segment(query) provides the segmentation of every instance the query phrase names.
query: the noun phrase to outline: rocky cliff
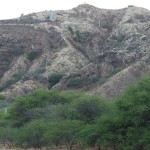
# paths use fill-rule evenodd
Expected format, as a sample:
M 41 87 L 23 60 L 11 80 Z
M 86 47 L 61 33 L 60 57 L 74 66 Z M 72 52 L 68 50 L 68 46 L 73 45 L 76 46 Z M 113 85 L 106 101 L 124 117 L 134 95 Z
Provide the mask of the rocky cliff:
M 28 93 L 39 88 L 53 88 L 63 90 L 70 90 L 85 91 L 90 94 L 100 94 L 105 97 L 111 98 L 117 95 L 130 83 L 135 81 L 142 76 L 149 74 L 150 68 L 150 11 L 143 8 L 132 6 L 123 9 L 113 10 L 100 9 L 87 4 L 84 4 L 70 10 L 64 11 L 55 11 L 56 15 L 51 20 L 52 11 L 47 11 L 36 13 L 34 13 L 11 20 L 0 20 L 0 90 L 8 99 L 12 99 L 13 97 Z M 49 86 L 48 78 L 55 72 L 61 73 L 64 75 L 60 82 L 53 86 Z

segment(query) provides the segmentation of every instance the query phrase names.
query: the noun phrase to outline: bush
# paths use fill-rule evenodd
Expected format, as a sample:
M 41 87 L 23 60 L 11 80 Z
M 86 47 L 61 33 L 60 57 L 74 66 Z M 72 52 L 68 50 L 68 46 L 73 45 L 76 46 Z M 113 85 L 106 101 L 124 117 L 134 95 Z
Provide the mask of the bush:
M 76 30 L 76 36 L 79 40 L 81 38 L 81 34 L 79 30 Z
M 23 15 L 21 18 L 20 16 L 19 23 L 24 24 L 30 24 L 39 23 L 39 20 L 33 19 L 32 17 L 28 16 L 24 17 Z
M 21 71 L 13 75 L 13 78 L 16 82 L 20 80 L 21 78 L 25 73 L 25 71 Z
M 51 87 L 58 83 L 62 78 L 64 75 L 63 73 L 54 73 L 50 76 L 49 76 L 48 80 L 50 84 Z
M 122 47 L 124 43 L 121 41 L 117 41 L 114 45 L 115 47 L 120 48 Z
M 6 97 L 5 96 L 0 94 L 0 100 L 4 100 Z
M 4 95 L 0 94 L 0 109 L 4 108 L 5 106 L 6 108 L 6 99 L 5 101 L 6 97 Z
M 74 33 L 73 28 L 70 26 L 68 26 L 68 29 L 73 36 Z
M 108 77 L 104 77 L 106 76 L 102 77 L 98 80 L 98 84 L 100 84 L 100 85 L 105 83 L 108 79 Z
M 109 75 L 110 77 L 116 74 L 122 70 L 123 70 L 123 67 L 117 67 L 113 69 L 109 72 Z
M 15 55 L 18 55 L 23 54 L 23 46 L 19 44 L 16 44 L 14 45 L 12 50 Z
M 90 76 L 89 75 L 88 79 L 90 82 L 91 83 L 96 83 L 99 79 L 99 77 L 95 74 L 94 74 Z
M 32 61 L 37 58 L 40 54 L 40 52 L 38 51 L 30 51 L 32 52 L 28 53 L 27 58 L 31 61 Z
M 68 87 L 80 88 L 81 87 L 83 82 L 81 78 L 77 77 L 74 78 L 69 80 L 67 84 L 67 88 Z
M 76 30 L 75 35 L 76 33 L 75 39 L 77 42 L 81 42 L 81 34 L 79 30 Z
M 26 72 L 23 71 L 19 72 L 13 75 L 11 79 L 7 80 L 1 88 L 0 86 L 0 91 L 1 91 L 7 88 L 13 84 L 14 84 L 20 80 L 21 78 L 25 73 Z
M 4 85 L 0 87 L 0 91 L 1 91 L 7 88 L 11 85 L 15 83 L 14 79 L 10 79 L 8 80 L 3 84 Z

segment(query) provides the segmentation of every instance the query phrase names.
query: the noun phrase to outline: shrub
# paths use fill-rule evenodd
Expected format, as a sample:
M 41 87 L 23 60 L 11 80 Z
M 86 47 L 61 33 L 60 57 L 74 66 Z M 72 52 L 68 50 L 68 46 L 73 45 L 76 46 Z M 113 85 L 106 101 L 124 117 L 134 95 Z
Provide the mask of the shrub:
M 7 88 L 14 83 L 15 83 L 14 79 L 10 79 L 8 80 L 0 87 L 0 91 L 1 91 Z
M 6 107 L 6 103 L 7 103 L 5 99 L 7 98 L 3 95 L 1 93 L 0 96 L 0 109 L 1 109 L 5 107 Z M 1 119 L 0 118 L 0 120 L 1 120 Z
M 50 84 L 51 87 L 58 83 L 62 78 L 64 75 L 63 73 L 53 73 L 53 74 L 49 76 L 48 80 Z
M 134 20 L 131 18 L 130 18 L 125 22 L 128 23 L 132 23 Z
M 76 30 L 76 35 L 79 39 L 81 36 L 81 34 L 79 30 Z
M 25 71 L 20 71 L 22 72 L 19 72 L 13 75 L 11 79 L 7 80 L 1 88 L 0 86 L 0 91 L 1 91 L 7 88 L 11 85 L 19 81 L 21 78 L 25 73 Z
M 123 67 L 115 67 L 117 68 L 113 68 L 109 73 L 108 77 L 110 77 L 116 74 L 122 70 L 123 70 Z
M 81 87 L 83 82 L 81 78 L 80 77 L 76 77 L 74 78 L 69 80 L 67 84 L 67 87 L 73 87 L 77 88 Z
M 122 42 L 118 41 L 117 41 L 114 46 L 119 48 L 123 46 L 123 42 L 121 41 Z
M 76 34 L 75 40 L 79 42 L 81 42 L 81 34 L 79 30 L 76 30 L 75 34 Z
M 0 94 L 0 100 L 4 100 L 6 97 L 4 95 Z
M 12 50 L 15 55 L 19 55 L 23 53 L 23 46 L 19 44 L 15 44 L 12 49 Z
M 20 80 L 21 78 L 25 73 L 25 71 L 21 71 L 13 75 L 13 78 L 16 82 Z
M 19 23 L 24 24 L 32 24 L 40 22 L 38 21 L 40 20 L 32 19 L 34 18 L 27 16 L 29 17 L 26 17 L 22 16 L 21 18 L 20 16 Z
M 70 26 L 68 26 L 68 29 L 73 36 L 74 33 L 73 28 Z
M 98 84 L 100 84 L 100 85 L 105 83 L 108 79 L 108 77 L 104 77 L 106 76 L 102 77 L 98 80 Z
M 117 67 L 115 68 L 114 68 L 111 70 L 109 72 L 106 76 L 102 76 L 98 81 L 98 84 L 104 84 L 108 79 L 122 70 L 124 69 L 121 67 Z
M 30 51 L 32 52 L 28 53 L 27 58 L 31 61 L 32 61 L 38 57 L 40 53 L 38 52 L 40 51 Z
M 90 76 L 89 75 L 88 80 L 92 83 L 94 83 L 98 81 L 99 79 L 97 75 L 95 74 L 94 74 Z

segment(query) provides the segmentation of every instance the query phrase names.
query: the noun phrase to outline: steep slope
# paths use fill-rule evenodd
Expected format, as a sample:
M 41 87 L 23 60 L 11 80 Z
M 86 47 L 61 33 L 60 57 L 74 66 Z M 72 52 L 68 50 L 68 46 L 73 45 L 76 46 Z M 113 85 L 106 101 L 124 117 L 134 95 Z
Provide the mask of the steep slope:
M 129 83 L 146 74 L 149 72 L 150 26 L 150 11 L 143 8 L 134 7 L 134 6 L 118 10 L 112 10 L 100 9 L 87 4 L 83 4 L 71 10 L 63 11 L 56 11 L 56 19 L 52 20 L 49 19 L 53 11 L 47 11 L 26 15 L 14 20 L 4 20 L 0 21 L 0 81 L 1 93 L 5 95 L 10 99 L 18 95 L 25 94 L 39 88 L 47 88 L 49 84 L 48 81 L 48 77 L 55 72 L 60 72 L 65 75 L 59 83 L 53 87 L 62 90 L 84 90 L 89 92 L 87 93 L 97 93 L 110 98 L 118 94 Z
M 78 82 L 81 82 L 82 85 L 72 86 L 72 89 L 79 89 L 86 90 L 90 93 L 100 94 L 106 97 L 112 98 L 117 95 L 129 84 L 135 81 L 139 78 L 145 75 L 149 75 L 149 57 L 150 43 L 149 39 L 150 33 L 149 26 L 150 28 L 150 12 L 146 9 L 134 7 L 130 7 L 124 10 L 124 14 L 122 18 L 118 24 L 112 30 L 110 36 L 106 40 L 103 46 L 102 50 L 103 50 L 101 54 L 97 55 L 93 62 L 76 73 L 70 75 L 62 80 L 61 83 L 56 86 L 60 89 L 66 89 L 64 90 L 70 89 L 70 84 L 74 79 L 78 79 Z

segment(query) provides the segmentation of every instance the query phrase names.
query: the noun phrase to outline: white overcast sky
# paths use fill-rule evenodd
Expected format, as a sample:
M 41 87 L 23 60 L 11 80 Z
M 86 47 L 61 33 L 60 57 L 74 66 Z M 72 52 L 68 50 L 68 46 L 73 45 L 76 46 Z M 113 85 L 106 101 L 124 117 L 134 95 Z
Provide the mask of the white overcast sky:
M 129 5 L 133 5 L 146 8 L 150 10 L 150 1 L 148 0 L 0 0 L 0 19 L 6 19 L 18 17 L 23 13 L 24 14 L 41 11 L 48 10 L 61 10 L 70 9 L 80 4 L 86 3 L 91 4 L 95 6 L 100 8 L 117 9 L 126 7 Z

